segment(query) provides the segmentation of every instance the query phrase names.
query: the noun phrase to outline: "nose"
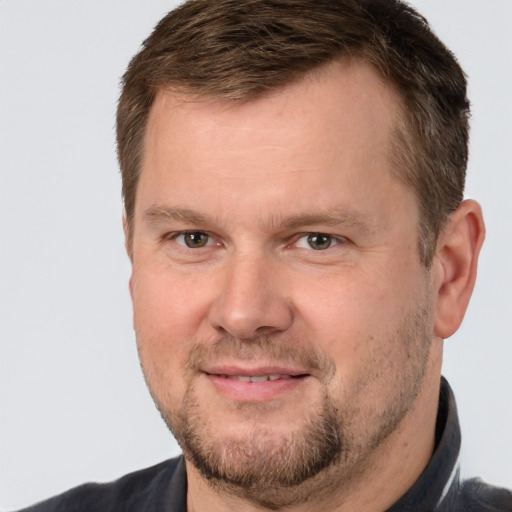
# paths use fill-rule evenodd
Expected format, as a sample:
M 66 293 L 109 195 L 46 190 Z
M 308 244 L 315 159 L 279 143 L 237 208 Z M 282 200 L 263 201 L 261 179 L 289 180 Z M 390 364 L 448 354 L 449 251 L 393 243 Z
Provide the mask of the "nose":
M 263 336 L 267 336 L 284 331 L 289 328 L 293 320 L 293 313 L 291 301 L 286 295 L 285 280 L 276 263 L 268 260 L 264 257 L 246 256 L 240 256 L 230 261 L 223 273 L 222 282 L 217 295 L 211 306 L 209 317 L 210 325 L 217 330 L 241 340 L 248 340 Z

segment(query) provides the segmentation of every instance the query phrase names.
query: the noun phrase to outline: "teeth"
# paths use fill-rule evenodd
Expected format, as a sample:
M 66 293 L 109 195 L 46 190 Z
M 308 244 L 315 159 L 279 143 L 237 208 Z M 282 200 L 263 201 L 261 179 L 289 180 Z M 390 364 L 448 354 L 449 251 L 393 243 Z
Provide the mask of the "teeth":
M 269 376 L 252 376 L 254 377 L 250 377 L 250 381 L 253 382 L 264 382 L 269 380 Z
M 280 379 L 286 380 L 292 377 L 289 375 L 266 375 L 256 376 L 234 375 L 224 375 L 224 377 L 228 379 L 241 381 L 244 382 L 259 382 L 274 381 Z

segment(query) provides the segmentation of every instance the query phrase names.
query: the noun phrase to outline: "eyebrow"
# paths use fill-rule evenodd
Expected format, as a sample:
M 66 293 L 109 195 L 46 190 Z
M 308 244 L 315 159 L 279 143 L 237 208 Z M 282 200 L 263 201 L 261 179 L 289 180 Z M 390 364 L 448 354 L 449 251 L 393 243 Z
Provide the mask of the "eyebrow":
M 275 216 L 271 217 L 269 224 L 273 229 L 294 230 L 302 228 L 306 226 L 321 225 L 333 227 L 345 225 L 370 231 L 376 228 L 376 219 L 372 219 L 370 215 L 363 211 L 359 211 L 349 210 L 345 208 L 332 209 L 334 210 L 301 213 L 287 217 Z M 165 223 L 171 221 L 177 221 L 204 227 L 210 225 L 218 224 L 219 221 L 209 216 L 195 210 L 186 207 L 165 205 L 153 205 L 144 212 L 144 216 L 150 224 L 156 224 Z
M 323 225 L 333 227 L 344 225 L 363 228 L 370 230 L 373 223 L 369 220 L 368 215 L 363 212 L 344 209 L 334 209 L 336 210 L 323 211 L 308 213 L 303 213 L 291 216 L 281 220 L 278 224 L 284 228 L 290 230 L 298 229 L 305 226 L 312 225 Z
M 170 221 L 179 221 L 196 225 L 211 223 L 212 219 L 209 217 L 201 213 L 191 209 L 178 206 L 174 207 L 163 205 L 155 205 L 148 208 L 144 213 L 144 217 L 147 219 L 149 223 L 154 224 L 164 223 Z

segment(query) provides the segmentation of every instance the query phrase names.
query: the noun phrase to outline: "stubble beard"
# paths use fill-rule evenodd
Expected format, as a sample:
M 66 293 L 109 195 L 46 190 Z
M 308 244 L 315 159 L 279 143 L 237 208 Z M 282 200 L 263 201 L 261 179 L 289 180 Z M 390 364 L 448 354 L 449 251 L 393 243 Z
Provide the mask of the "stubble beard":
M 341 438 L 338 429 L 337 412 L 333 404 L 326 398 L 318 413 L 314 411 L 307 423 L 295 429 L 291 426 L 286 434 L 277 438 L 271 427 L 261 427 L 255 426 L 247 436 L 222 438 L 222 434 L 214 438 L 205 426 L 204 419 L 196 401 L 193 399 L 183 407 L 184 416 L 178 416 L 178 426 L 173 420 L 173 430 L 187 460 L 192 463 L 206 481 L 219 492 L 226 492 L 270 510 L 276 510 L 294 503 L 308 501 L 312 491 L 306 483 L 311 482 L 313 477 L 332 465 L 340 458 L 342 450 Z M 257 417 L 257 408 L 251 404 L 252 411 Z
M 368 362 L 368 369 L 362 373 L 342 402 L 325 389 L 322 399 L 300 428 L 289 430 L 278 440 L 269 427 L 254 428 L 249 435 L 227 438 L 210 428 L 213 422 L 203 412 L 191 377 L 180 410 L 166 410 L 152 394 L 162 416 L 183 450 L 186 460 L 192 463 L 207 483 L 219 492 L 225 492 L 271 510 L 314 500 L 329 494 L 329 489 L 348 492 L 374 464 L 372 456 L 380 445 L 397 429 L 413 406 L 422 386 L 427 366 L 431 338 L 429 330 L 430 314 L 426 307 L 422 307 L 404 318 L 388 344 L 382 343 L 382 347 L 395 346 L 402 342 L 401 360 L 395 362 L 399 372 L 391 379 L 391 390 L 383 403 L 376 403 L 379 413 L 360 412 L 358 397 L 368 389 L 375 390 L 382 369 L 373 365 L 374 361 Z M 293 354 L 293 360 L 311 361 L 319 358 L 306 350 L 297 352 L 296 346 L 287 344 L 288 348 L 278 345 L 278 341 L 267 339 L 250 342 L 243 347 L 257 347 L 256 352 L 276 354 Z M 216 344 L 220 351 L 234 352 L 234 346 L 242 347 L 240 343 L 230 340 L 221 340 Z M 195 346 L 201 355 L 190 356 L 188 367 L 192 376 L 197 357 L 203 357 L 210 348 Z M 334 363 L 322 356 L 326 378 L 333 379 L 335 371 Z

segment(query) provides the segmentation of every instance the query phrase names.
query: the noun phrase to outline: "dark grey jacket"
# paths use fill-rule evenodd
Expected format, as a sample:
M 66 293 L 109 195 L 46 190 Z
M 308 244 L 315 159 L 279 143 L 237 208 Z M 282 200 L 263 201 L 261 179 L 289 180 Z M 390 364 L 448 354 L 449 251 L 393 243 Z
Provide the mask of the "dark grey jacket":
M 443 378 L 441 390 L 436 432 L 436 447 L 430 462 L 412 488 L 386 512 L 512 512 L 512 492 L 508 490 L 489 486 L 477 478 L 460 482 L 458 461 L 461 437 L 456 405 L 452 391 L 447 382 Z M 115 482 L 106 484 L 86 484 L 20 512 L 186 512 L 186 475 L 185 466 L 182 456 L 161 463 L 157 465 L 125 476 Z

